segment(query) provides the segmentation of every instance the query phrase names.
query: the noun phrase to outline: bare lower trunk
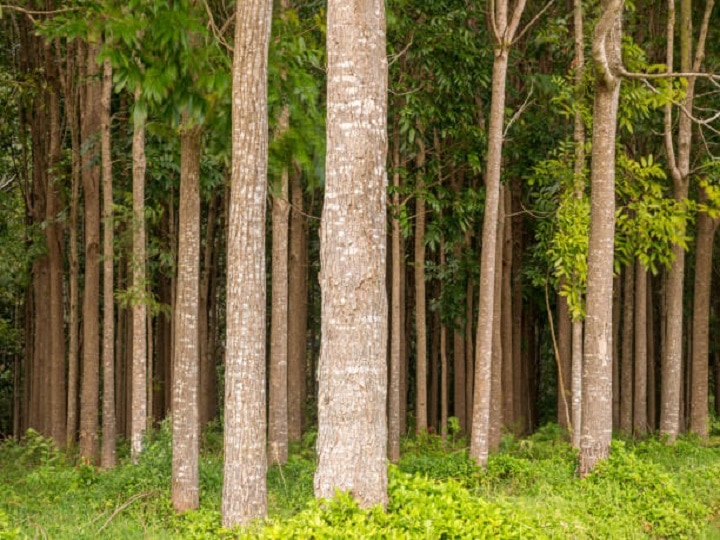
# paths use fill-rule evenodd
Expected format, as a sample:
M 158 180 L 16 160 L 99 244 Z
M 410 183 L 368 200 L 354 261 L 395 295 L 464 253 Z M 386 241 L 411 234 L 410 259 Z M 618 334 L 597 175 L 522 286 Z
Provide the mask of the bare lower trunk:
M 709 372 L 709 333 L 713 246 L 715 234 L 718 224 L 718 219 L 712 219 L 706 212 L 701 212 L 698 217 L 698 227 L 694 287 L 692 349 L 692 389 L 690 423 L 690 430 L 704 439 L 708 438 L 709 408 L 708 402 Z M 701 203 L 708 197 L 703 193 L 701 197 Z
M 272 214 L 272 300 L 270 350 L 268 440 L 269 457 L 272 463 L 283 464 L 287 461 L 288 451 L 288 244 L 288 219 L 290 207 L 288 197 L 288 170 L 282 169 L 279 192 L 273 197 Z M 285 128 L 287 130 L 287 118 L 284 110 Z M 283 123 L 283 117 L 279 122 Z
M 630 263 L 623 271 L 623 310 L 621 363 L 620 376 L 620 431 L 626 435 L 632 434 L 633 404 L 633 384 L 634 328 L 635 292 L 634 281 L 635 273 L 634 264 Z
M 642 437 L 647 433 L 647 374 L 648 370 L 647 365 L 647 275 L 647 270 L 639 260 L 635 262 L 635 313 L 634 324 L 635 328 L 634 345 L 634 396 L 633 421 L 634 435 Z
M 402 317 L 401 319 L 402 308 L 400 300 L 401 290 L 401 234 L 399 217 L 397 213 L 400 211 L 400 200 L 399 191 L 393 193 L 393 205 L 391 223 L 392 228 L 391 249 L 391 266 L 392 270 L 391 283 L 391 309 L 390 316 L 391 322 L 388 397 L 388 459 L 393 463 L 397 463 L 400 458 L 400 432 L 401 365 Z M 400 186 L 400 175 L 399 138 L 397 128 L 394 128 L 393 146 L 393 186 L 398 190 Z
M 495 278 L 494 296 L 496 300 L 494 306 L 492 324 L 493 328 L 492 349 L 491 383 L 490 408 L 490 428 L 488 438 L 489 451 L 496 452 L 499 448 L 501 436 L 501 430 L 503 423 L 503 403 L 502 386 L 503 364 L 502 321 L 502 287 L 503 279 L 502 270 L 503 266 L 504 230 L 504 205 L 500 204 L 498 218 L 498 233 L 495 256 Z M 503 188 L 501 186 L 500 197 L 501 201 L 504 200 Z
M 321 227 L 321 342 L 319 368 L 317 467 L 314 483 L 316 497 L 331 498 L 337 489 L 350 491 L 362 507 L 387 504 L 387 342 L 386 237 L 387 69 L 384 5 L 380 0 L 352 1 L 331 0 L 328 4 L 327 135 L 326 186 Z
M 425 149 L 421 139 L 418 139 L 419 148 L 416 162 L 419 173 L 417 179 L 417 189 L 414 240 L 414 263 L 416 326 L 416 433 L 424 433 L 428 426 L 427 411 L 428 407 L 427 398 L 428 391 L 427 382 L 427 336 L 425 271 L 425 201 L 421 193 L 423 189 L 423 177 L 425 157 Z
M 265 233 L 268 145 L 267 122 L 267 64 L 273 2 L 266 0 L 251 0 L 237 3 L 233 67 L 232 150 L 233 154 L 227 249 L 228 255 L 227 282 L 227 335 L 225 393 L 224 479 L 222 501 L 222 524 L 226 527 L 247 523 L 267 513 L 266 389 L 266 298 Z
M 82 367 L 80 429 L 80 440 L 79 449 L 81 458 L 90 462 L 95 462 L 98 456 L 98 425 L 100 345 L 98 324 L 99 318 L 99 292 L 100 264 L 99 260 L 100 224 L 100 167 L 93 158 L 95 151 L 86 149 L 83 155 L 83 187 L 85 203 L 84 213 L 85 223 L 85 267 L 83 304 Z M 88 82 L 85 88 L 82 109 L 82 139 L 85 145 L 89 144 L 98 133 L 100 128 L 99 111 L 100 95 L 101 91 L 96 60 L 99 50 L 98 44 L 92 44 L 88 47 L 86 60 Z
M 561 428 L 569 429 L 568 420 L 571 416 L 569 407 L 572 402 L 571 384 L 572 382 L 572 328 L 566 296 L 559 294 L 557 296 L 557 339 L 559 363 L 558 369 L 557 398 L 557 421 Z
M 465 370 L 466 376 L 466 386 L 465 390 L 466 408 L 469 416 L 472 412 L 473 406 L 474 363 L 474 335 L 473 331 L 474 327 L 473 323 L 474 315 L 474 292 L 473 279 L 469 278 L 467 281 L 466 304 L 465 344 L 466 366 Z M 467 434 L 470 435 L 472 422 L 467 421 Z
M 304 391 L 306 375 L 307 334 L 307 238 L 306 221 L 303 211 L 303 196 L 299 174 L 294 171 L 291 182 L 292 200 L 289 255 L 288 312 L 288 439 L 295 442 L 301 438 L 304 413 Z
M 583 342 L 583 323 L 580 319 L 572 322 L 572 367 L 571 365 L 572 377 L 571 389 L 572 397 L 572 446 L 579 449 L 581 441 L 581 432 L 583 411 L 582 410 L 582 386 Z
M 199 421 L 201 429 L 216 416 L 217 410 L 216 370 L 215 345 L 214 337 L 211 332 L 210 314 L 214 301 L 215 290 L 213 286 L 217 260 L 215 240 L 215 232 L 217 227 L 218 217 L 217 207 L 221 198 L 219 194 L 214 193 L 209 203 L 204 248 L 202 257 L 203 261 L 199 288 L 198 307 L 199 384 L 198 404 L 199 410 Z
M 648 279 L 647 284 L 646 310 L 647 316 L 647 419 L 648 431 L 652 434 L 657 428 L 657 389 L 656 378 L 657 368 L 656 361 L 655 318 L 653 280 Z
M 174 508 L 179 512 L 197 508 L 199 504 L 199 421 L 198 376 L 199 370 L 198 327 L 199 268 L 200 250 L 200 185 L 201 131 L 199 127 L 188 125 L 189 120 L 185 118 L 181 141 L 181 159 L 178 233 L 179 237 L 173 373 L 172 423 L 173 429 L 172 484 L 172 499 Z
M 512 321 L 512 274 L 513 252 L 511 194 L 509 188 L 505 187 L 503 191 L 504 197 L 504 209 L 502 267 L 502 273 L 501 294 L 498 298 L 502 305 L 501 333 L 502 365 L 503 380 L 501 389 L 503 406 L 503 423 L 505 427 L 511 429 L 515 421 L 513 405 L 513 361 L 512 340 L 513 336 Z
M 130 438 L 132 460 L 136 463 L 142 449 L 143 439 L 147 426 L 147 402 L 146 395 L 147 373 L 147 337 L 146 256 L 145 203 L 145 179 L 146 167 L 145 144 L 145 118 L 140 114 L 135 114 L 135 122 L 133 128 L 133 246 L 132 269 L 132 286 L 135 292 L 132 307 L 132 336 L 131 423 Z M 140 97 L 139 89 L 135 95 L 136 103 Z
M 101 142 L 103 181 L 102 193 L 103 199 L 103 329 L 102 348 L 103 382 L 101 467 L 106 468 L 114 467 L 116 462 L 115 451 L 116 427 L 115 413 L 114 348 L 114 256 L 113 244 L 114 240 L 113 205 L 112 188 L 111 119 L 112 75 L 111 61 L 105 59 L 104 64 L 103 83 L 102 87 Z
M 620 429 L 620 383 L 621 379 L 620 372 L 620 335 L 622 307 L 621 280 L 619 276 L 615 278 L 613 286 L 612 325 L 612 341 L 613 343 L 612 352 L 612 415 L 613 429 Z

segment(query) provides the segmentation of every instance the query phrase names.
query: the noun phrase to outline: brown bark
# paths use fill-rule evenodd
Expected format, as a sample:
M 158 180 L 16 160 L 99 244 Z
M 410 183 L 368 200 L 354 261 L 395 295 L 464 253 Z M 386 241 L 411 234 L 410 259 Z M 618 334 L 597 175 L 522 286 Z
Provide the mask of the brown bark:
M 623 291 L 622 342 L 620 380 L 620 431 L 627 435 L 632 434 L 633 416 L 633 387 L 634 377 L 633 373 L 634 355 L 634 336 L 635 288 L 634 284 L 635 270 L 635 265 L 632 263 L 623 269 Z
M 172 498 L 175 511 L 182 512 L 199 507 L 199 401 L 198 397 L 199 351 L 197 343 L 198 337 L 198 315 L 200 240 L 200 167 L 202 132 L 200 127 L 192 125 L 186 114 L 183 122 L 184 126 L 181 136 L 181 157 L 179 202 L 177 295 L 175 314 L 172 415 L 173 423 Z
M 103 182 L 102 187 L 103 209 L 103 315 L 102 353 L 103 375 L 101 467 L 106 468 L 114 467 L 116 463 L 115 453 L 116 425 L 115 415 L 114 346 L 114 264 L 113 199 L 112 192 L 113 186 L 111 144 L 111 118 L 112 72 L 110 61 L 106 59 L 103 65 L 103 74 L 101 104 L 101 153 Z
M 215 234 L 218 218 L 218 202 L 220 197 L 214 192 L 208 206 L 208 210 L 204 249 L 201 246 L 203 265 L 199 284 L 198 309 L 198 344 L 199 350 L 198 413 L 200 430 L 216 416 L 217 408 L 216 367 L 214 351 L 214 338 L 210 331 L 210 310 L 212 309 L 214 290 L 212 286 L 216 269 L 216 257 Z
M 428 413 L 428 427 L 434 429 L 436 433 L 439 433 L 439 377 L 440 335 L 441 328 L 439 311 L 435 311 L 432 316 L 431 347 L 430 346 L 429 364 Z
M 88 147 L 83 154 L 82 165 L 82 175 L 84 200 L 85 238 L 85 267 L 83 305 L 82 366 L 79 451 L 81 458 L 89 462 L 95 462 L 98 456 L 98 425 L 100 345 L 98 321 L 99 321 L 99 287 L 100 267 L 99 254 L 100 232 L 100 168 L 97 160 L 93 160 L 96 150 L 91 143 L 100 130 L 99 108 L 101 91 L 96 60 L 99 50 L 98 43 L 91 43 L 87 48 L 85 62 L 87 73 L 87 80 L 81 105 L 81 129 L 83 146 Z
M 428 427 L 428 420 L 427 415 L 428 405 L 427 396 L 428 392 L 427 379 L 428 366 L 427 357 L 426 287 L 425 282 L 425 226 L 426 220 L 423 178 L 425 159 L 425 147 L 422 139 L 418 137 L 418 153 L 416 159 L 417 168 L 419 172 L 417 176 L 415 218 L 414 245 L 415 313 L 416 337 L 416 404 L 415 408 L 416 420 L 416 433 L 421 433 L 426 431 Z
M 270 461 L 277 464 L 283 464 L 287 461 L 288 451 L 288 296 L 288 219 L 290 208 L 288 197 L 288 171 L 286 167 L 281 174 L 279 190 L 273 197 L 272 212 L 272 297 L 270 351 L 268 440 Z M 280 122 L 279 131 L 287 130 L 289 110 L 285 107 Z
M 491 384 L 490 397 L 490 425 L 488 437 L 488 443 L 489 451 L 496 452 L 499 448 L 503 422 L 503 400 L 502 389 L 503 367 L 502 318 L 503 251 L 504 245 L 504 204 L 500 204 L 498 215 L 498 228 L 495 257 L 495 285 L 493 294 L 496 300 L 494 306 L 492 324 L 493 329 L 492 346 Z M 501 185 L 500 194 L 500 200 L 504 201 L 504 189 Z
M 572 446 L 579 449 L 581 441 L 581 432 L 583 411 L 582 410 L 582 375 L 583 353 L 583 333 L 584 325 L 581 320 L 572 321 L 572 364 L 571 368 L 572 374 L 571 394 L 572 404 L 571 408 L 572 414 Z
M 656 362 L 655 317 L 653 280 L 648 278 L 647 285 L 646 309 L 647 319 L 647 424 L 648 432 L 653 433 L 657 428 L 657 390 L 656 377 L 657 369 Z
M 458 317 L 455 321 L 455 325 L 453 329 L 453 414 L 458 420 L 461 433 L 466 433 L 467 429 L 465 390 L 465 365 L 466 361 L 465 354 L 465 340 L 461 328 L 460 330 L 462 320 Z
M 467 278 L 466 305 L 465 342 L 465 359 L 466 363 L 465 372 L 466 378 L 465 382 L 466 386 L 465 391 L 466 409 L 470 414 L 473 409 L 474 360 L 473 323 L 474 315 L 474 287 L 472 278 Z M 467 422 L 466 433 L 470 436 L 471 422 Z
M 648 323 L 647 318 L 647 270 L 639 260 L 635 262 L 635 302 L 634 325 L 635 329 L 634 342 L 634 391 L 633 424 L 634 434 L 641 437 L 645 435 L 648 429 L 647 414 L 647 375 L 648 371 L 647 340 Z
M 396 125 L 393 135 L 393 172 L 392 181 L 395 191 L 392 196 L 391 223 L 392 228 L 391 237 L 391 305 L 390 318 L 391 322 L 388 397 L 388 458 L 390 462 L 397 463 L 400 458 L 400 437 L 401 433 L 400 420 L 401 384 L 401 345 L 403 337 L 401 294 L 401 273 L 403 269 L 401 265 L 401 233 L 398 213 L 400 209 L 400 170 L 399 133 Z
M 227 284 L 227 338 L 225 394 L 225 452 L 222 515 L 223 526 L 230 527 L 262 517 L 267 513 L 266 389 L 266 331 L 265 232 L 268 146 L 267 67 L 272 11 L 272 2 L 268 0 L 251 0 L 237 3 L 233 65 L 232 166 L 227 249 L 228 253 Z
M 622 307 L 621 281 L 620 277 L 616 277 L 613 284 L 612 325 L 612 341 L 613 345 L 612 352 L 612 420 L 614 429 L 620 429 L 620 383 L 621 379 L 620 372 L 620 347 L 621 341 L 619 337 L 620 335 Z
M 616 76 L 620 61 L 622 0 L 602 0 L 600 17 L 593 38 L 593 56 L 596 74 L 593 126 L 591 185 L 591 206 L 584 343 L 582 423 L 579 470 L 581 477 L 592 471 L 597 463 L 609 455 L 612 430 L 612 315 L 615 196 L 614 189 L 615 139 L 620 82 Z
M 522 262 L 522 252 L 524 248 L 523 239 L 524 230 L 521 199 L 522 187 L 519 178 L 513 178 L 511 185 L 513 224 L 513 245 L 512 320 L 512 326 L 513 330 L 512 341 L 513 370 L 514 374 L 513 381 L 513 406 L 514 432 L 519 434 L 524 417 L 521 404 L 522 396 L 522 380 L 521 376 L 523 360 L 522 345 L 523 310 L 523 284 L 522 275 L 520 271 Z
M 318 373 L 318 465 L 314 481 L 316 497 L 331 498 L 337 489 L 350 491 L 362 507 L 387 503 L 387 345 L 386 230 L 387 74 L 384 3 L 379 0 L 348 1 L 332 0 L 328 3 L 327 136 L 326 187 L 321 226 L 321 346 Z
M 692 337 L 692 352 L 691 377 L 692 383 L 690 404 L 691 408 L 690 417 L 690 430 L 704 439 L 708 438 L 709 410 L 708 398 L 709 394 L 709 370 L 710 356 L 709 339 L 710 305 L 712 277 L 712 264 L 714 237 L 720 220 L 711 218 L 706 212 L 700 212 L 698 216 L 694 288 Z M 700 203 L 705 203 L 707 199 L 707 192 L 703 189 L 700 195 Z
M 289 271 L 288 296 L 288 433 L 289 441 L 297 441 L 301 439 L 304 414 L 306 374 L 308 293 L 307 276 L 307 226 L 304 214 L 303 196 L 300 173 L 294 170 L 291 181 L 292 208 L 290 222 Z

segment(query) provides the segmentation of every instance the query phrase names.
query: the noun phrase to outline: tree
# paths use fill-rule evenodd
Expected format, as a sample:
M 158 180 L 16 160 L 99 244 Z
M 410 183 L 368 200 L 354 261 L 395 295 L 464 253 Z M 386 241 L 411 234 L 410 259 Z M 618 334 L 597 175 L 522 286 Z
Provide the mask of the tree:
M 501 175 L 507 72 L 510 47 L 516 35 L 525 6 L 525 0 L 520 0 L 512 11 L 508 20 L 508 0 L 489 2 L 489 14 L 494 40 L 495 53 L 493 67 L 491 105 L 488 133 L 488 147 L 485 176 L 486 194 L 482 233 L 482 246 L 479 295 L 482 300 L 478 313 L 478 322 L 476 342 L 476 359 L 470 455 L 483 468 L 487 463 L 489 446 L 491 394 L 491 372 L 493 344 L 493 321 L 495 298 L 496 247 L 499 227 L 498 217 L 500 201 L 500 179 Z
M 621 65 L 621 28 L 622 0 L 602 0 L 600 16 L 594 30 L 592 50 L 596 80 L 594 101 L 591 167 L 591 205 L 583 366 L 582 419 L 579 472 L 581 476 L 587 475 L 599 461 L 608 457 L 612 435 L 612 311 L 615 204 L 615 138 L 620 85 L 619 72 Z
M 318 465 L 314 481 L 316 497 L 331 498 L 337 489 L 350 491 L 362 507 L 387 503 L 387 476 L 386 457 L 387 435 L 386 403 L 387 387 L 386 199 L 387 107 L 387 69 L 384 3 L 379 0 L 347 2 L 332 0 L 328 3 L 327 36 L 328 52 L 326 189 L 321 226 L 321 327 L 322 337 L 318 370 Z
M 267 511 L 266 455 L 265 334 L 266 295 L 265 276 L 265 228 L 268 148 L 267 67 L 273 3 L 269 0 L 250 0 L 237 2 L 232 81 L 232 166 L 228 242 L 227 301 L 227 336 L 225 390 L 225 452 L 222 515 L 223 526 L 229 527 L 264 516 Z

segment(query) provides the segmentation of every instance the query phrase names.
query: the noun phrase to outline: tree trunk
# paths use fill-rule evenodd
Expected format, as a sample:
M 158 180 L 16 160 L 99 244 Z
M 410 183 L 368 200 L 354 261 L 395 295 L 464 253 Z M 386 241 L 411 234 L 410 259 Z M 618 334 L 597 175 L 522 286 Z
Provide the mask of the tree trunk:
M 502 385 L 503 365 L 502 316 L 503 307 L 502 302 L 504 230 L 504 203 L 499 205 L 498 220 L 498 228 L 495 258 L 495 285 L 493 294 L 495 298 L 492 323 L 493 332 L 492 341 L 492 356 L 490 402 L 490 425 L 488 437 L 489 451 L 496 452 L 499 448 L 502 431 L 503 419 L 503 404 Z M 501 185 L 500 192 L 500 200 L 504 202 L 504 189 Z
M 646 311 L 647 329 L 647 424 L 648 432 L 653 433 L 657 428 L 657 392 L 656 375 L 657 371 L 656 362 L 655 318 L 654 299 L 653 280 L 648 278 L 647 283 Z
M 146 256 L 145 197 L 145 176 L 146 168 L 145 145 L 145 116 L 137 110 L 134 115 L 132 153 L 133 151 L 133 222 L 132 291 L 132 351 L 131 410 L 130 439 L 132 460 L 136 464 L 142 449 L 143 439 L 146 430 L 147 416 L 146 386 L 147 382 L 147 333 Z M 135 93 L 135 107 L 139 107 L 140 91 L 138 88 Z
M 559 358 L 557 392 L 557 421 L 560 427 L 565 429 L 569 429 L 568 420 L 571 416 L 570 404 L 572 403 L 572 393 L 571 389 L 572 381 L 572 347 L 573 341 L 572 326 L 566 297 L 557 293 L 557 318 L 558 322 L 557 333 L 558 354 Z
M 392 227 L 391 256 L 392 267 L 391 286 L 391 318 L 390 345 L 388 399 L 388 458 L 390 462 L 397 463 L 400 458 L 400 440 L 401 430 L 400 426 L 401 376 L 401 352 L 402 332 L 403 328 L 401 298 L 401 234 L 399 217 L 400 207 L 400 162 L 398 130 L 395 126 L 393 137 L 393 173 L 392 180 L 395 190 L 392 196 L 391 223 Z
M 387 372 L 386 209 L 386 172 L 387 66 L 384 5 L 380 0 L 347 2 L 332 0 L 328 3 L 327 138 L 326 187 L 321 228 L 321 275 L 322 307 L 321 328 L 322 336 L 318 374 L 318 465 L 314 482 L 316 497 L 331 498 L 337 489 L 350 491 L 362 507 L 387 503 L 387 422 L 386 418 Z
M 199 507 L 199 474 L 198 465 L 199 443 L 199 381 L 198 316 L 200 241 L 200 168 L 202 133 L 201 128 L 195 124 L 185 115 L 181 137 L 181 159 L 179 205 L 177 293 L 175 315 L 172 416 L 173 429 L 172 490 L 173 506 L 179 513 Z
M 692 389 L 690 423 L 690 430 L 704 439 L 708 439 L 709 410 L 708 399 L 710 350 L 709 345 L 710 302 L 711 294 L 713 248 L 715 233 L 720 220 L 711 218 L 706 212 L 700 212 L 698 216 L 698 226 L 695 268 L 692 336 Z M 699 203 L 707 203 L 707 192 L 702 189 Z
M 307 279 L 307 226 L 303 206 L 303 196 L 300 173 L 294 170 L 291 182 L 292 207 L 290 221 L 290 229 L 288 301 L 288 434 L 289 441 L 297 441 L 301 439 L 304 414 L 304 402 L 306 378 L 308 290 Z
M 634 343 L 634 394 L 633 421 L 634 435 L 641 437 L 647 433 L 647 331 L 647 270 L 639 260 L 635 262 L 635 303 L 634 324 L 635 328 Z
M 273 2 L 266 0 L 251 0 L 237 3 L 233 66 L 232 154 L 233 158 L 229 214 L 227 288 L 227 336 L 225 390 L 225 454 L 222 505 L 222 524 L 226 527 L 247 523 L 267 513 L 266 389 L 266 291 L 265 234 L 268 146 L 267 67 Z
M 199 350 L 198 415 L 200 430 L 216 416 L 216 367 L 213 337 L 210 333 L 210 311 L 214 292 L 213 283 L 216 270 L 215 263 L 217 259 L 216 255 L 215 234 L 218 217 L 217 207 L 220 197 L 214 192 L 208 205 L 207 219 L 204 248 L 201 246 L 203 264 L 199 283 L 198 304 L 198 346 Z
M 621 379 L 620 372 L 620 334 L 622 307 L 621 280 L 619 276 L 614 279 L 613 289 L 612 320 L 612 341 L 613 345 L 612 350 L 612 417 L 613 429 L 620 429 L 620 383 Z
M 84 203 L 85 235 L 85 267 L 83 305 L 82 368 L 79 453 L 82 459 L 88 462 L 95 462 L 98 456 L 98 425 L 100 345 L 98 322 L 99 322 L 99 289 L 100 267 L 99 254 L 100 232 L 100 168 L 97 160 L 94 160 L 94 148 L 84 151 L 82 160 Z M 93 43 L 88 46 L 86 59 L 87 77 L 81 108 L 82 137 L 83 146 L 87 147 L 100 131 L 99 109 L 101 92 L 101 87 L 96 60 L 99 50 L 98 43 Z
M 474 317 L 474 287 L 472 278 L 467 278 L 466 306 L 465 341 L 465 348 L 466 364 L 465 373 L 466 377 L 465 384 L 466 411 L 471 414 L 473 407 L 474 362 L 473 321 Z M 466 432 L 470 437 L 471 431 L 471 422 L 467 422 Z
M 102 438 L 101 467 L 106 468 L 114 467 L 116 463 L 115 451 L 116 427 L 115 411 L 114 350 L 114 257 L 113 188 L 111 142 L 111 118 L 112 72 L 110 61 L 106 59 L 103 65 L 103 73 L 101 107 L 101 153 L 103 180 L 102 190 L 103 204 L 103 327 L 102 350 L 103 378 L 102 424 Z
M 514 433 L 520 433 L 524 417 L 521 404 L 522 398 L 522 380 L 523 350 L 522 346 L 523 336 L 522 332 L 523 324 L 523 282 L 521 270 L 523 246 L 524 227 L 521 198 L 522 187 L 519 179 L 516 177 L 511 181 L 513 225 L 513 260 L 512 325 L 513 331 L 512 340 L 513 370 L 514 374 L 513 381 L 513 402 Z
M 583 386 L 582 382 L 583 360 L 583 321 L 576 320 L 572 322 L 572 349 L 571 354 L 572 358 L 571 362 L 572 380 L 571 386 L 572 404 L 572 447 L 579 449 L 581 442 L 582 420 L 583 416 L 582 403 Z
M 591 213 L 587 280 L 585 334 L 584 338 L 582 423 L 579 472 L 582 478 L 593 470 L 598 461 L 608 457 L 612 435 L 612 310 L 615 208 L 615 140 L 620 82 L 616 75 L 620 62 L 622 0 L 602 0 L 600 18 L 596 26 L 593 41 L 593 56 L 596 74 L 593 125 L 591 185 Z
M 415 311 L 416 331 L 416 433 L 422 433 L 428 430 L 428 419 L 427 415 L 428 405 L 427 396 L 428 392 L 427 377 L 428 368 L 427 355 L 426 289 L 425 278 L 425 226 L 426 222 L 423 178 L 425 159 L 425 147 L 422 139 L 418 138 L 418 153 L 416 159 L 416 165 L 419 172 L 417 176 L 414 242 Z
M 287 461 L 288 451 L 288 241 L 288 219 L 290 207 L 288 197 L 288 169 L 284 168 L 281 174 L 279 192 L 273 195 L 272 214 L 272 280 L 271 291 L 272 299 L 270 351 L 270 365 L 268 442 L 271 462 L 282 465 Z M 285 107 L 278 128 L 281 132 L 288 129 L 289 108 Z
M 634 281 L 635 273 L 635 263 L 630 263 L 623 271 L 623 314 L 620 394 L 620 431 L 626 435 L 632 434 L 633 418 L 633 383 L 634 379 L 633 372 L 634 335 L 635 289 Z

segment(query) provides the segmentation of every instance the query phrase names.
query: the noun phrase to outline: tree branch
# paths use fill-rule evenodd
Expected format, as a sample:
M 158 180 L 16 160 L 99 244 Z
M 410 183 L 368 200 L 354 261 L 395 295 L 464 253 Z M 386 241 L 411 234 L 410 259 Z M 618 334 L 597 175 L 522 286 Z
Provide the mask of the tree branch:
M 550 0 L 521 30 L 513 41 L 514 43 L 520 40 L 530 29 L 537 21 L 553 4 L 555 0 Z

